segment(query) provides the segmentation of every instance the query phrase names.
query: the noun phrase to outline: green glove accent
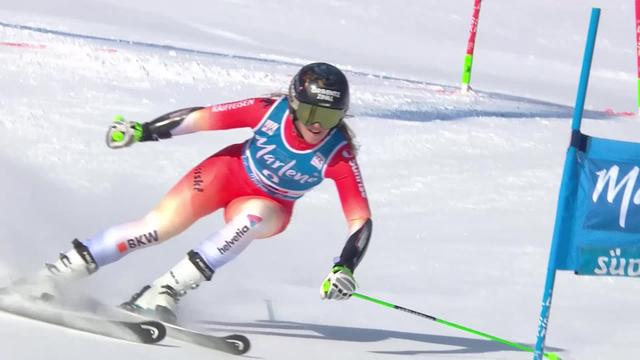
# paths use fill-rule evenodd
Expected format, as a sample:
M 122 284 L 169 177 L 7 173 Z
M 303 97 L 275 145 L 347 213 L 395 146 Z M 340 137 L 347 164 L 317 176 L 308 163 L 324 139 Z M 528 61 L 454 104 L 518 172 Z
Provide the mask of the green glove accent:
M 331 288 L 331 282 L 328 278 L 324 280 L 322 284 L 322 290 L 325 294 L 328 293 Z
M 134 141 L 138 142 L 142 139 L 143 135 L 143 128 L 141 123 L 137 122 L 131 122 L 132 125 Z M 124 133 L 120 131 L 114 131 L 112 134 L 112 140 L 119 142 L 123 141 L 125 137 Z M 114 123 L 125 124 L 125 119 L 123 115 L 114 115 Z
M 119 131 L 114 131 L 112 134 L 112 140 L 115 142 L 122 142 L 124 139 L 124 133 Z
M 125 137 L 124 133 L 120 131 L 113 131 L 111 134 L 111 140 L 118 143 L 123 141 Z M 118 123 L 122 124 L 125 120 L 124 116 L 120 115 L 115 115 L 114 118 L 114 123 Z
M 137 122 L 135 122 L 134 127 L 134 137 L 136 142 L 138 142 L 142 139 L 143 135 L 143 128 L 141 123 Z
M 126 120 L 123 115 L 115 115 L 113 122 L 109 128 L 107 134 L 107 146 L 114 149 L 124 148 L 142 140 L 144 135 L 143 125 L 140 123 Z
M 348 268 L 342 265 L 334 265 L 330 271 L 331 275 L 336 273 L 341 272 L 348 275 L 349 277 L 353 278 L 353 272 Z M 332 284 L 331 280 L 328 276 L 323 282 L 322 285 L 322 290 L 325 294 L 328 293 L 332 286 Z
M 332 273 L 336 273 L 341 271 L 351 276 L 353 276 L 353 272 L 347 267 L 343 265 L 335 265 L 331 270 Z

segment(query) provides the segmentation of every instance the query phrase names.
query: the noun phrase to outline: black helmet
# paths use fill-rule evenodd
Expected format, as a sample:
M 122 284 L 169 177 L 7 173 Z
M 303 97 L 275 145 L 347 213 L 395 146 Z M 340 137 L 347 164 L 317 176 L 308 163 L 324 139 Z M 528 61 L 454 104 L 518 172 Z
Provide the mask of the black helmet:
M 289 103 L 294 114 L 294 118 L 308 125 L 317 122 L 324 128 L 330 128 L 336 126 L 344 116 L 349 106 L 349 88 L 347 79 L 343 72 L 333 65 L 319 62 L 306 65 L 300 69 L 291 82 L 288 95 Z

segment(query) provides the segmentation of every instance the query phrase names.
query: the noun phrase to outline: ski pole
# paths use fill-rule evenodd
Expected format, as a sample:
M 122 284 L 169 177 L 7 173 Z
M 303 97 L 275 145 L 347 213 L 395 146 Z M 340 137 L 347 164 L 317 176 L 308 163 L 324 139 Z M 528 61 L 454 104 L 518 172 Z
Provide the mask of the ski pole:
M 445 320 L 397 305 L 377 299 L 358 293 L 353 293 L 351 296 L 364 300 L 386 307 L 398 310 L 431 320 L 444 325 L 448 326 L 476 335 L 513 347 L 526 352 L 534 352 L 533 348 L 525 346 L 521 344 L 513 342 L 482 332 Z M 551 360 L 560 360 L 560 357 L 556 353 L 548 352 L 543 355 Z

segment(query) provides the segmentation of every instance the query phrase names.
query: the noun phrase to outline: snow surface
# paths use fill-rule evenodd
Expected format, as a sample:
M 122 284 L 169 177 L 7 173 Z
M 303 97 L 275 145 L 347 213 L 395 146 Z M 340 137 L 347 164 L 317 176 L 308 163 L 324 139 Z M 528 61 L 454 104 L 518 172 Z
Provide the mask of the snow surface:
M 457 93 L 473 1 L 403 0 L 396 1 L 282 0 L 275 2 L 241 0 L 203 1 L 29 0 L 0 0 L 0 30 L 0 200 L 0 284 L 33 271 L 70 246 L 70 239 L 88 237 L 109 226 L 143 216 L 183 173 L 219 148 L 248 137 L 248 130 L 195 134 L 113 152 L 104 145 L 105 130 L 116 113 L 143 122 L 176 108 L 219 103 L 285 90 L 291 76 L 307 61 L 328 61 L 345 68 L 352 85 L 352 120 L 361 148 L 360 161 L 374 215 L 375 229 L 368 254 L 356 273 L 360 292 L 529 346 L 534 343 L 559 185 L 591 7 L 603 8 L 582 129 L 589 134 L 640 142 L 638 118 L 609 116 L 602 110 L 636 111 L 636 76 L 633 1 L 499 0 L 483 3 L 472 78 L 475 96 Z M 532 355 L 420 318 L 355 299 L 342 302 L 320 302 L 317 288 L 344 243 L 346 230 L 333 184 L 327 182 L 299 202 L 288 231 L 272 239 L 256 242 L 204 286 L 182 301 L 182 316 L 218 333 L 242 332 L 250 336 L 254 344 L 248 359 L 530 359 Z M 639 284 L 635 279 L 578 277 L 559 272 L 546 345 L 565 359 L 636 359 L 640 350 Z M 226 359 L 224 355 L 173 340 L 167 346 L 143 346 L 85 334 L 0 313 L 0 359 Z M 137 252 L 79 284 L 80 289 L 116 305 L 167 269 L 223 222 L 216 213 L 164 245 Z

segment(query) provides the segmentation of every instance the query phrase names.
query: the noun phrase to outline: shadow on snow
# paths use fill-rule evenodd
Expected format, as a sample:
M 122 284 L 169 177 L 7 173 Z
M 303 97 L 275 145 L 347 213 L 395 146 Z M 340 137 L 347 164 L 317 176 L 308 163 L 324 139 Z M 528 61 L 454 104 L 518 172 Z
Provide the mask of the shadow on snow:
M 493 341 L 481 339 L 473 339 L 462 337 L 436 335 L 379 329 L 351 327 L 284 321 L 263 320 L 250 323 L 243 323 L 212 321 L 204 321 L 200 322 L 212 331 L 235 332 L 250 334 L 295 338 L 354 342 L 363 343 L 367 342 L 371 343 L 394 339 L 416 341 L 415 349 L 387 351 L 376 350 L 369 352 L 394 355 L 444 354 L 473 354 L 506 351 L 519 351 L 516 349 Z M 425 343 L 455 347 L 455 349 L 443 350 L 431 350 L 419 348 L 419 343 Z M 547 351 L 557 351 L 561 349 L 548 347 Z M 531 347 L 533 346 L 529 344 L 522 344 Z

